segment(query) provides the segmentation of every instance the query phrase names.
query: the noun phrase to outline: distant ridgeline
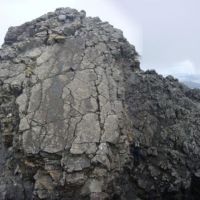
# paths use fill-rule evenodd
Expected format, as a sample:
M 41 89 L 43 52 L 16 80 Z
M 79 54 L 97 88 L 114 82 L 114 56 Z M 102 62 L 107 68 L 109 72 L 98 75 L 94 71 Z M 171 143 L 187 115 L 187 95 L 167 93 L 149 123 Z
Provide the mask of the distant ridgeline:
M 4 43 L 0 52 L 0 200 L 37 200 L 42 199 L 61 200 L 115 200 L 162 199 L 166 200 L 199 199 L 200 189 L 200 90 L 193 90 L 180 83 L 171 76 L 164 78 L 153 71 L 142 71 L 139 67 L 138 55 L 135 49 L 123 36 L 122 32 L 106 22 L 102 22 L 99 18 L 86 17 L 85 12 L 67 8 L 59 8 L 54 12 L 50 12 L 32 21 L 17 27 L 10 27 L 6 35 Z
M 192 89 L 196 88 L 200 88 L 200 83 L 195 82 L 191 81 L 183 81 L 183 83 Z

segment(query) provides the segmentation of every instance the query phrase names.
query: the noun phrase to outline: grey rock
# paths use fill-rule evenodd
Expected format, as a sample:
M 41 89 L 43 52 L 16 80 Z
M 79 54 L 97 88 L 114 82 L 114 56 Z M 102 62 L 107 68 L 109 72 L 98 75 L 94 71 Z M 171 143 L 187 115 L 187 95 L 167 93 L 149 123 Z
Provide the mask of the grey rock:
M 75 157 L 65 156 L 64 158 L 63 156 L 62 162 L 61 160 L 62 164 L 67 171 L 67 172 L 71 172 L 82 171 L 82 170 L 90 167 L 90 160 L 88 158 L 81 156 L 77 156 L 79 157 L 75 156 Z
M 66 15 L 59 15 L 58 18 L 59 21 L 65 21 L 66 19 Z
M 0 54 L 0 199 L 4 200 L 61 199 L 118 199 L 125 200 L 148 199 L 199 199 L 200 170 L 200 135 L 199 131 L 200 123 L 200 90 L 192 90 L 183 85 L 171 76 L 164 78 L 153 70 L 143 71 L 139 68 L 139 57 L 134 47 L 127 42 L 122 32 L 106 22 L 102 22 L 99 18 L 86 17 L 86 12 L 68 8 L 60 8 L 23 25 L 9 28 L 4 41 Z M 139 150 L 130 151 L 130 146 L 137 141 L 140 145 Z
M 36 175 L 34 176 L 35 182 L 35 188 L 34 188 L 36 193 L 40 199 L 45 199 L 51 197 L 53 193 L 54 187 L 51 177 L 47 174 L 44 173 L 46 172 L 38 171 Z
M 73 26 L 67 26 L 69 27 L 65 27 L 63 31 L 63 33 L 67 36 L 74 35 L 76 30 L 75 29 Z
M 86 175 L 82 172 L 75 172 L 77 173 L 67 174 L 66 177 L 66 184 L 70 186 L 80 186 L 84 184 L 87 179 Z
M 82 190 L 82 194 L 84 195 L 87 194 L 96 193 L 100 193 L 102 192 L 103 182 L 100 180 L 93 179 L 89 179 L 85 184 Z
M 109 171 L 111 167 L 111 165 L 107 155 L 97 155 L 91 160 L 92 162 L 92 163 L 97 165 L 100 164 L 103 166 L 105 166 Z
M 158 156 L 157 148 L 155 147 L 150 147 L 150 149 L 149 147 L 147 151 L 148 155 L 154 156 Z
M 105 131 L 102 137 L 102 142 L 107 142 L 112 143 L 114 144 L 118 142 L 119 138 L 118 120 L 118 116 L 116 115 L 111 115 L 106 118 L 104 129 L 105 127 Z
M 194 175 L 198 178 L 200 178 L 200 170 L 197 171 L 197 173 L 196 171 Z

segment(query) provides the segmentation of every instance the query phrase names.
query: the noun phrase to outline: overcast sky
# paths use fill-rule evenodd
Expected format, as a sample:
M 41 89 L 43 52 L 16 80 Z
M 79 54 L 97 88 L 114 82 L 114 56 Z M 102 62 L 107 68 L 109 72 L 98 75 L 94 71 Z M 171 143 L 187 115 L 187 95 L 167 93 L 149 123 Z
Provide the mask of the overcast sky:
M 88 16 L 98 16 L 104 21 L 108 21 L 114 26 L 123 30 L 125 36 L 129 41 L 131 43 L 135 45 L 137 50 L 141 56 L 141 64 L 143 69 L 156 69 L 159 73 L 166 74 L 172 74 L 179 77 L 185 74 L 194 75 L 200 74 L 200 25 L 199 21 L 200 17 L 200 0 L 0 0 L 0 43 L 1 45 L 8 27 L 18 25 L 31 20 L 50 11 L 54 11 L 57 7 L 70 7 L 86 11 Z

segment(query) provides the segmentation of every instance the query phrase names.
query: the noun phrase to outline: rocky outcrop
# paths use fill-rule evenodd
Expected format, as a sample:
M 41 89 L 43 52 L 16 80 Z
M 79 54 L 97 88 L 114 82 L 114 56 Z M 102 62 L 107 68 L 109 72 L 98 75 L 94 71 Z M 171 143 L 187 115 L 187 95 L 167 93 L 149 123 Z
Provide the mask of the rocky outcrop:
M 145 72 L 140 72 L 129 75 L 128 86 L 126 94 L 127 110 L 132 121 L 134 138 L 141 142 L 141 160 L 140 165 L 133 169 L 130 173 L 131 180 L 135 183 L 134 187 L 137 194 L 144 199 L 148 198 L 157 199 L 198 199 L 199 184 L 193 182 L 198 179 L 198 173 L 200 166 L 199 153 L 200 149 L 199 142 L 199 127 L 200 123 L 199 118 L 200 114 L 199 105 L 199 90 L 191 90 L 178 82 L 178 80 L 170 76 L 164 78 L 153 71 L 147 71 Z
M 190 90 L 171 77 L 164 78 L 153 71 L 142 72 L 139 68 L 138 55 L 134 47 L 127 42 L 120 30 L 114 28 L 106 22 L 102 22 L 99 18 L 90 18 L 86 16 L 84 11 L 79 12 L 68 8 L 60 8 L 37 19 L 17 27 L 12 27 L 8 30 L 3 47 L 0 51 L 0 126 L 1 130 L 0 145 L 0 199 L 81 199 L 103 200 L 108 199 L 181 199 L 198 198 L 199 172 L 200 168 L 199 155 L 200 142 L 199 137 L 199 91 Z M 140 141 L 139 161 L 138 165 L 134 164 L 134 158 L 129 152 L 130 145 L 135 141 Z

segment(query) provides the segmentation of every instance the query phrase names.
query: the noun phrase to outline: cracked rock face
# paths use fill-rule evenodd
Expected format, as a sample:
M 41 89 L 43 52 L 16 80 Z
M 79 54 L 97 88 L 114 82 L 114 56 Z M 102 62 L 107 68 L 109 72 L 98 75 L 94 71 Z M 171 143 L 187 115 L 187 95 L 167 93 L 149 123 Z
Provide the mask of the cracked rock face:
M 144 72 L 139 69 L 138 55 L 134 47 L 127 42 L 121 31 L 97 18 L 87 18 L 84 11 L 80 12 L 67 8 L 62 8 L 17 27 L 11 27 L 6 35 L 4 44 L 0 52 L 0 157 L 0 199 L 31 199 L 64 199 L 96 200 L 117 199 L 167 199 L 196 198 L 198 191 L 200 165 L 199 160 L 200 143 L 199 139 L 199 91 L 189 90 L 170 77 L 165 79 L 152 71 Z M 130 155 L 129 147 L 133 141 L 139 141 L 141 145 L 140 165 L 134 166 L 134 159 Z
M 33 21 L 18 27 L 12 27 L 8 30 L 3 47 L 0 52 L 1 61 L 0 66 L 0 74 L 2 89 L 1 93 L 2 99 L 2 133 L 1 137 L 3 149 L 2 154 L 9 154 L 13 159 L 5 157 L 2 168 L 8 173 L 14 173 L 13 178 L 19 188 L 19 199 L 76 199 L 108 197 L 108 186 L 114 177 L 114 173 L 118 170 L 122 170 L 122 166 L 128 157 L 122 150 L 128 149 L 125 143 L 126 135 L 124 105 L 124 77 L 123 73 L 124 59 L 128 66 L 134 65 L 137 54 L 133 46 L 129 45 L 120 30 L 115 29 L 107 23 L 102 22 L 97 18 L 86 18 L 84 11 L 80 12 L 67 8 L 58 9 L 53 13 L 49 13 Z M 11 199 L 10 194 L 14 186 L 10 183 L 5 183 L 0 199 Z M 8 169 L 12 163 L 13 170 Z

